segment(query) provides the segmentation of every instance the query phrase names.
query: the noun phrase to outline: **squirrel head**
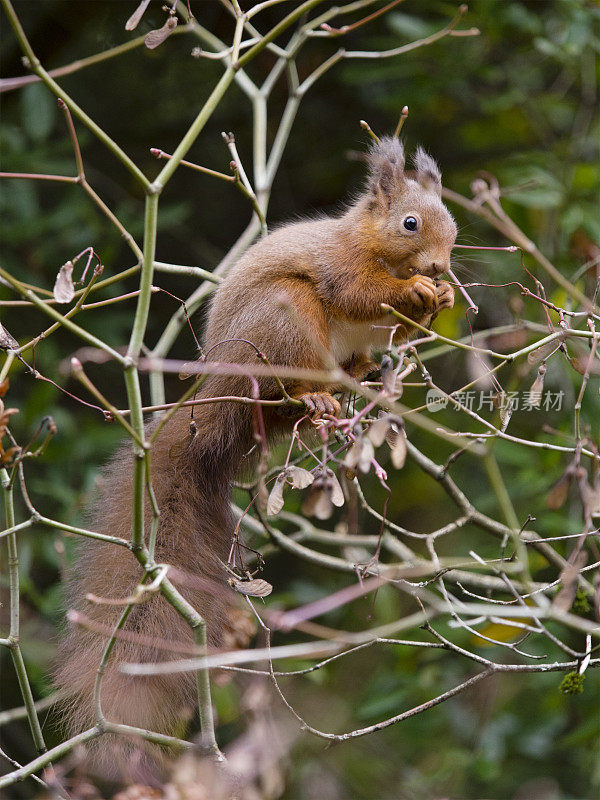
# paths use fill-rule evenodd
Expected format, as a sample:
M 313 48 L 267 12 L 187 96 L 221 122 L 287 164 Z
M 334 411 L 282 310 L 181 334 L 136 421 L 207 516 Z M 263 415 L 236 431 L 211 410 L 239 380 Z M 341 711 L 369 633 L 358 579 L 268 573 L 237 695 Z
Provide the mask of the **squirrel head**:
M 397 277 L 406 278 L 418 273 L 435 278 L 450 268 L 450 256 L 457 234 L 456 223 L 441 199 L 441 173 L 435 161 L 419 146 L 413 158 L 414 171 L 406 172 L 403 144 L 396 138 L 384 137 L 372 146 L 367 156 L 369 169 L 366 199 L 366 225 L 369 239 L 373 244 L 373 255 L 384 262 Z

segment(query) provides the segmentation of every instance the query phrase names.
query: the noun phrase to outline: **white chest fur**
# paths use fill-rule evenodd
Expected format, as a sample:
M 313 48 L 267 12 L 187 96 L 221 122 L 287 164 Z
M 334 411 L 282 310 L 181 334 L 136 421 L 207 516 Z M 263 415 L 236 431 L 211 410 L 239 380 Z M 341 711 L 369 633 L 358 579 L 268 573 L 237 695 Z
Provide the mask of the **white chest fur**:
M 374 322 L 353 322 L 345 320 L 331 320 L 330 351 L 339 364 L 345 364 L 354 354 L 358 355 L 363 354 L 370 356 L 373 350 L 382 350 L 388 347 L 391 331 L 398 321 L 393 315 L 387 315 Z

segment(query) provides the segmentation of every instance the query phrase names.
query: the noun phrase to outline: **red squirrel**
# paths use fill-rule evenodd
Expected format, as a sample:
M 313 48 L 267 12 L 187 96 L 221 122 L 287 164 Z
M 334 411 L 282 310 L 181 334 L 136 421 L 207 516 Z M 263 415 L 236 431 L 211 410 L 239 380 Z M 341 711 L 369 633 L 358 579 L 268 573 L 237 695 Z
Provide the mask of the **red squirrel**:
M 371 352 L 385 348 L 390 333 L 372 325 L 395 324 L 380 307 L 384 302 L 420 324 L 427 324 L 435 313 L 454 304 L 453 287 L 438 278 L 450 267 L 450 255 L 458 232 L 453 218 L 441 200 L 441 174 L 434 160 L 419 147 L 414 157 L 414 171 L 406 173 L 403 147 L 399 139 L 387 137 L 373 144 L 367 156 L 368 176 L 366 188 L 343 214 L 284 225 L 250 247 L 218 287 L 212 299 L 204 340 L 211 361 L 256 365 L 256 345 L 273 365 L 323 370 L 324 351 L 359 381 L 375 369 Z M 254 444 L 251 406 L 230 401 L 194 406 L 195 435 L 190 437 L 190 411 L 180 409 L 162 430 L 152 449 L 152 479 L 160 511 L 155 560 L 185 575 L 176 587 L 206 620 L 209 647 L 235 646 L 234 598 L 223 563 L 227 561 L 234 529 L 230 500 L 231 482 Z M 133 608 L 112 655 L 102 685 L 102 709 L 107 719 L 165 733 L 173 733 L 183 712 L 194 708 L 195 676 L 191 673 L 135 678 L 117 671 L 118 662 L 157 662 L 174 656 L 153 642 L 191 642 L 190 628 L 162 596 L 158 594 Z M 112 630 L 123 607 L 85 603 L 87 593 L 105 598 L 128 597 L 141 579 L 140 565 L 126 548 L 84 539 L 73 569 L 69 602 L 102 629 Z M 92 690 L 106 637 L 83 627 L 71 627 L 57 649 L 55 683 L 70 693 L 64 711 L 65 725 L 72 734 L 94 724 Z M 127 444 L 104 469 L 99 494 L 89 518 L 90 528 L 124 538 L 131 537 L 132 449 Z M 302 401 L 309 416 L 340 415 L 339 386 L 316 385 L 308 380 L 283 380 L 288 395 Z M 238 375 L 213 375 L 202 386 L 198 398 L 251 395 L 250 379 Z M 290 430 L 293 422 L 272 408 L 263 407 L 266 430 L 272 439 Z M 262 399 L 280 399 L 281 391 L 274 379 L 258 378 Z M 183 454 L 174 454 L 173 442 L 190 441 Z M 406 339 L 411 332 L 403 327 L 396 336 Z

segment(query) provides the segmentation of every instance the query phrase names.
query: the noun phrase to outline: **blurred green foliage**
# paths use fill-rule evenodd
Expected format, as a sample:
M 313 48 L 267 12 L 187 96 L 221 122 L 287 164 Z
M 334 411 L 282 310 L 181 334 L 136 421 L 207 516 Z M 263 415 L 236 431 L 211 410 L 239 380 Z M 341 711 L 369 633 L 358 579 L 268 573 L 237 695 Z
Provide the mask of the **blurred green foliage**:
M 334 209 L 361 184 L 362 170 L 353 154 L 365 147 L 358 120 L 364 117 L 378 133 L 391 130 L 404 103 L 411 109 L 404 133 L 409 151 L 420 142 L 441 162 L 447 186 L 466 194 L 478 170 L 494 174 L 505 191 L 505 210 L 564 274 L 588 291 L 594 275 L 580 270 L 600 240 L 597 94 L 600 5 L 590 0 L 475 0 L 465 22 L 482 30 L 478 38 L 448 38 L 395 59 L 343 63 L 323 76 L 304 100 L 274 187 L 268 222 Z M 560 675 L 500 676 L 426 713 L 365 739 L 328 750 L 304 735 L 297 740 L 288 774 L 287 799 L 419 800 L 432 797 L 557 800 L 584 800 L 600 793 L 598 682 L 590 675 L 580 696 L 559 693 Z M 177 35 L 153 52 L 142 49 L 60 79 L 62 85 L 150 176 L 159 172 L 148 148 L 173 149 L 221 71 L 215 62 L 190 59 L 191 40 Z M 445 652 L 377 647 L 355 655 L 288 687 L 294 701 L 315 726 L 338 731 L 368 724 L 430 698 L 471 675 L 470 665 Z M 23 280 L 51 290 L 59 266 L 91 243 L 110 275 L 134 263 L 121 238 L 77 186 L 4 180 L 0 184 L 1 265 Z M 39 510 L 70 523 L 79 523 L 97 471 L 121 439 L 119 430 L 48 383 L 15 370 L 7 401 L 21 410 L 12 427 L 19 441 L 27 440 L 43 416 L 51 413 L 59 429 L 42 460 L 27 465 L 29 489 Z M 161 201 L 158 259 L 212 268 L 248 222 L 249 207 L 229 186 L 180 168 Z M 49 692 L 46 669 L 63 615 L 60 580 L 73 542 L 33 528 L 19 536 L 23 594 L 23 648 L 37 696 Z M 50 69 L 128 40 L 123 25 L 134 3 L 22 2 L 14 3 L 41 61 Z M 0 140 L 3 170 L 74 174 L 72 148 L 56 102 L 39 83 L 5 95 Z M 537 528 L 550 536 L 579 530 L 582 511 L 573 495 L 560 513 L 547 510 L 545 496 L 567 464 L 562 455 L 497 443 L 496 452 L 520 520 L 534 514 Z M 409 1 L 372 24 L 347 35 L 347 48 L 386 49 L 436 31 L 456 10 L 447 0 Z M 102 146 L 77 123 L 88 179 L 135 237 L 142 232 L 142 198 L 128 175 Z M 430 530 L 451 519 L 453 510 L 441 489 L 411 465 L 392 475 L 389 517 L 414 530 Z M 219 131 L 234 130 L 245 166 L 251 163 L 250 115 L 246 100 L 234 86 L 190 152 L 190 159 L 225 171 L 230 160 Z M 273 605 L 297 605 L 347 584 L 349 580 L 278 554 L 269 559 L 265 577 L 276 585 Z M 579 377 L 556 360 L 549 363 L 547 387 L 565 392 L 563 411 L 515 412 L 511 433 L 534 438 L 543 424 L 570 434 Z M 525 318 L 544 323 L 540 308 L 512 287 L 471 290 L 481 310 L 473 325 L 483 328 Z M 327 615 L 323 623 L 351 630 L 395 619 L 415 610 L 408 600 L 386 587 L 378 595 Z M 457 253 L 460 276 L 493 283 L 527 280 L 518 253 Z M 77 345 L 62 331 L 36 348 L 36 367 L 64 388 L 81 395 L 61 364 Z M 86 314 L 85 326 L 116 347 L 128 340 L 133 304 L 120 304 Z M 496 501 L 478 462 L 462 458 L 453 474 L 479 510 L 501 517 Z M 233 685 L 216 690 L 223 735 L 231 738 L 241 729 L 237 691 Z M 40 317 L 26 309 L 4 308 L 1 321 L 21 343 L 40 331 Z M 498 233 L 456 208 L 462 244 L 506 244 Z M 227 39 L 232 23 L 217 2 L 190 0 L 201 24 Z M 448 390 L 464 383 L 465 359 L 454 353 L 435 362 L 436 380 Z M 467 527 L 451 540 L 452 554 L 495 552 L 494 543 Z M 163 294 L 154 297 L 147 343 L 153 344 L 178 304 Z M 3 729 L 4 747 L 23 761 L 33 756 L 25 723 Z M 126 401 L 118 371 L 90 366 L 89 373 L 119 406 Z M 600 415 L 597 377 L 586 394 L 582 418 L 597 440 Z M 1 653 L 3 707 L 20 704 L 16 683 L 5 653 Z M 4 25 L 4 75 L 23 74 L 17 45 Z M 302 74 L 308 74 L 335 45 L 316 40 L 298 62 Z M 439 330 L 452 336 L 468 333 L 462 305 L 439 322 Z M 410 435 L 435 460 L 442 461 L 451 450 L 412 428 Z M 194 289 L 191 279 L 162 275 L 156 282 L 179 297 Z M 502 374 L 505 387 L 527 389 L 536 374 L 515 368 Z M 287 91 L 283 83 L 274 93 L 269 134 L 272 138 Z M 567 302 L 530 258 L 524 264 L 546 284 L 550 301 Z M 188 359 L 195 353 L 191 334 L 184 329 L 173 354 Z M 163 22 L 158 3 L 144 18 L 142 33 Z M 264 79 L 271 62 L 268 56 L 251 65 L 250 74 Z M 380 508 L 384 497 L 376 485 L 368 488 L 374 506 Z M 453 640 L 473 647 L 469 633 L 452 632 Z M 363 518 L 363 532 L 378 532 L 374 520 Z M 277 18 L 275 10 L 265 13 L 263 26 Z M 457 424 L 449 410 L 439 420 Z M 47 727 L 50 742 L 57 741 L 57 731 Z M 0 286 L 2 299 L 13 296 Z

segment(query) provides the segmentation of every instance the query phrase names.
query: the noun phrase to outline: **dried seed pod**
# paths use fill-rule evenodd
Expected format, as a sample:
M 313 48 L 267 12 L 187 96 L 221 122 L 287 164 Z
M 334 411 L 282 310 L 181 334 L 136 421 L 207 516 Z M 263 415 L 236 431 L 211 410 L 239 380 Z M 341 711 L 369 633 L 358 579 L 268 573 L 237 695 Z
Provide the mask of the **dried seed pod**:
M 6 329 L 5 329 L 0 322 L 0 348 L 6 350 L 13 350 L 19 347 L 18 343 Z
M 573 470 L 569 467 L 554 485 L 548 494 L 546 500 L 547 507 L 552 510 L 557 510 L 561 508 L 566 501 L 569 489 L 573 476 Z
M 328 469 L 327 471 L 327 475 L 329 482 L 329 488 L 331 496 L 331 501 L 335 506 L 340 507 L 344 505 L 345 500 L 342 488 L 335 474 L 332 470 Z
M 532 351 L 528 355 L 528 360 L 529 364 L 536 364 L 545 359 L 565 340 L 567 334 L 562 334 L 556 339 L 551 341 Z
M 129 31 L 134 30 L 137 26 L 142 18 L 151 0 L 141 0 L 138 6 L 133 13 L 126 22 L 125 29 Z
M 367 474 L 371 468 L 372 464 L 372 460 L 374 457 L 374 448 L 372 442 L 367 438 L 361 439 L 361 450 L 358 465 L 359 470 L 364 474 Z
M 74 264 L 70 260 L 62 265 L 57 275 L 53 291 L 54 299 L 59 303 L 69 303 L 73 299 L 75 292 L 74 284 L 72 278 Z
M 373 445 L 368 438 L 361 438 L 356 441 L 349 450 L 344 460 L 344 466 L 353 469 L 357 468 L 365 474 L 368 473 L 371 467 L 371 460 L 374 456 L 374 450 Z
M 385 415 L 378 418 L 378 419 L 371 423 L 366 434 L 373 445 L 376 448 L 382 445 L 385 440 L 388 429 L 390 424 L 388 416 Z
M 600 517 L 600 481 L 593 487 L 586 482 L 583 487 L 583 499 L 588 509 L 590 516 L 594 518 Z
M 311 485 L 314 481 L 314 475 L 309 471 L 297 466 L 290 466 L 285 470 L 286 478 L 292 487 L 298 489 L 304 489 Z
M 272 488 L 267 501 L 266 512 L 268 517 L 274 515 L 280 512 L 284 505 L 283 490 L 286 480 L 286 476 L 285 471 L 279 474 Z
M 242 580 L 230 579 L 230 585 L 238 592 L 247 596 L 263 598 L 271 594 L 273 587 L 270 583 L 262 579 Z
M 395 394 L 396 374 L 392 360 L 390 356 L 386 354 L 382 358 L 380 370 L 381 374 L 383 388 L 386 394 L 391 395 Z
M 360 456 L 360 441 L 355 441 L 348 450 L 346 454 L 343 462 L 345 467 L 349 469 L 353 470 L 357 467 Z
M 540 408 L 542 400 L 542 396 L 544 384 L 544 379 L 546 372 L 546 367 L 545 362 L 539 365 L 537 376 L 532 385 L 529 391 L 529 404 L 535 408 Z
M 302 507 L 303 512 L 310 516 L 314 516 L 318 519 L 323 520 L 330 518 L 333 512 L 333 506 L 339 507 L 343 505 L 345 500 L 342 488 L 334 472 L 330 469 L 321 469 L 317 473 L 313 483 L 310 488 Z
M 306 498 L 303 503 L 302 508 L 303 513 L 309 516 L 313 516 L 320 520 L 325 520 L 330 518 L 333 511 L 333 506 L 328 493 L 324 488 L 322 479 L 316 479 L 309 491 Z
M 162 28 L 150 31 L 145 37 L 144 42 L 148 49 L 154 49 L 164 42 L 171 34 L 177 26 L 178 22 L 176 17 L 170 16 L 162 27 Z
M 579 374 L 584 375 L 587 373 L 589 375 L 600 375 L 600 359 L 595 358 L 590 361 L 589 354 L 579 354 L 572 359 L 571 363 L 574 368 Z
M 393 466 L 397 469 L 401 469 L 404 465 L 407 453 L 406 438 L 406 434 L 403 425 L 394 422 L 390 427 L 386 436 L 386 440 L 390 449 L 391 458 Z

